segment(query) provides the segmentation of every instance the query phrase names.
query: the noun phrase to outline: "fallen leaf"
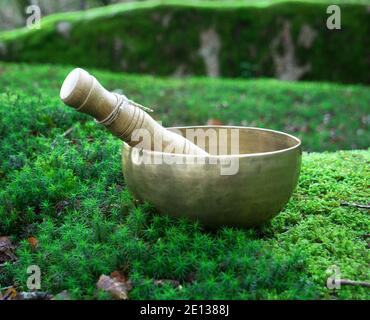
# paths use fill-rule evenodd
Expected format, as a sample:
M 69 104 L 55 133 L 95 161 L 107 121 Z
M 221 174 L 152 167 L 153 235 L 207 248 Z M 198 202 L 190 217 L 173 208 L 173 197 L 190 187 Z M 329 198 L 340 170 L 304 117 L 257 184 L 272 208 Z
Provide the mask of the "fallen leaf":
M 119 282 L 125 283 L 129 281 L 126 276 L 122 273 L 118 271 L 113 271 L 110 275 L 110 277 Z
M 223 125 L 222 121 L 218 119 L 214 118 L 210 118 L 209 120 L 208 118 L 207 125 L 214 125 L 216 126 Z
M 7 289 L 4 294 L 1 294 L 1 298 L 0 300 L 15 300 L 17 296 L 17 292 L 15 288 L 14 287 L 11 287 L 7 288 Z
M 32 236 L 31 235 L 28 239 L 29 244 L 30 244 L 33 249 L 36 249 L 38 245 L 38 239 Z
M 2 237 L 0 237 L 0 264 L 5 262 L 14 261 L 17 259 L 14 253 L 15 249 L 15 246 L 14 246 L 9 238 L 4 236 Z
M 96 286 L 100 289 L 111 294 L 114 299 L 121 300 L 127 300 L 128 298 L 128 293 L 132 288 L 131 282 L 123 275 L 118 272 L 113 272 L 114 277 L 113 278 L 106 275 L 101 275 Z

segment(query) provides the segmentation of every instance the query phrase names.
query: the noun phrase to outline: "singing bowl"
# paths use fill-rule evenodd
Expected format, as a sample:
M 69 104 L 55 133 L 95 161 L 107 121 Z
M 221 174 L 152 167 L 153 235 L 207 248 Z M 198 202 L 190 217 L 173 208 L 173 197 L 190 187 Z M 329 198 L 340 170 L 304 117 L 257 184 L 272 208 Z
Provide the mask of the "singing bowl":
M 227 132 L 228 139 L 219 142 L 222 148 L 222 143 L 230 145 L 230 139 L 233 129 L 237 129 L 239 133 L 239 153 L 233 155 L 230 147 L 221 155 L 218 151 L 212 152 L 211 144 L 206 142 L 205 149 L 211 155 L 203 156 L 176 154 L 171 154 L 175 159 L 174 163 L 165 163 L 157 164 L 152 161 L 137 161 L 137 154 L 153 159 L 163 156 L 162 152 L 144 150 L 140 151 L 124 143 L 122 150 L 122 169 L 128 189 L 137 200 L 150 202 L 160 213 L 176 217 L 185 217 L 196 220 L 208 227 L 215 228 L 223 226 L 244 227 L 258 226 L 268 221 L 284 208 L 296 186 L 300 171 L 302 153 L 300 140 L 294 136 L 278 131 L 249 127 L 223 126 L 199 126 L 195 127 L 173 127 L 168 130 L 180 130 L 184 136 L 186 129 L 214 129 L 218 134 Z M 236 161 L 239 167 L 235 174 L 227 175 L 221 174 L 221 167 L 230 161 Z M 189 159 L 188 157 L 204 157 L 204 159 Z

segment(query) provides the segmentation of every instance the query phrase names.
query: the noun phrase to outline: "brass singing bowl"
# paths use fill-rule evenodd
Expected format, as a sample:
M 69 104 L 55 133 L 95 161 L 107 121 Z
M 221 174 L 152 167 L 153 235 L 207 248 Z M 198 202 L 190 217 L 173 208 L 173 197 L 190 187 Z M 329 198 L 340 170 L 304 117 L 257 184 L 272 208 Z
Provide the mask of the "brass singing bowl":
M 248 227 L 261 225 L 269 220 L 282 210 L 291 196 L 297 183 L 300 171 L 302 153 L 300 140 L 294 136 L 281 132 L 272 130 L 248 127 L 224 126 L 200 126 L 196 127 L 181 127 L 167 128 L 171 130 L 180 130 L 184 136 L 186 129 L 214 129 L 218 134 L 227 132 L 227 138 L 219 142 L 219 146 L 225 147 L 221 144 L 228 144 L 227 153 L 218 155 L 219 151 L 214 152 L 210 143 L 206 143 L 205 150 L 211 154 L 205 157 L 193 155 L 173 154 L 171 156 L 175 163 L 167 163 L 157 164 L 153 161 L 164 155 L 171 155 L 155 151 L 139 150 L 124 143 L 122 151 L 122 164 L 123 172 L 128 189 L 138 201 L 147 201 L 156 207 L 159 213 L 177 217 L 185 217 L 196 220 L 208 227 L 215 228 L 223 226 Z M 239 154 L 232 154 L 230 146 L 231 133 L 236 128 L 239 133 Z M 231 161 L 238 164 L 238 170 L 233 174 L 221 174 L 221 168 Z M 138 161 L 138 155 L 149 157 L 152 161 Z

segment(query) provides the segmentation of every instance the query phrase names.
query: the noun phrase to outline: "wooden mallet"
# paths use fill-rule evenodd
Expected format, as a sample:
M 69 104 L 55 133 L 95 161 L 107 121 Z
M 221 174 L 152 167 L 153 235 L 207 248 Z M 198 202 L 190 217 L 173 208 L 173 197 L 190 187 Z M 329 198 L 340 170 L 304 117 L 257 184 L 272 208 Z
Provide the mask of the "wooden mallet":
M 148 149 L 159 151 L 164 151 L 170 149 L 168 152 L 185 154 L 208 155 L 205 151 L 197 146 L 193 143 L 177 133 L 168 130 L 163 127 L 157 122 L 144 110 L 148 109 L 130 100 L 126 96 L 107 91 L 96 79 L 86 71 L 80 68 L 76 68 L 68 74 L 60 90 L 60 99 L 67 105 L 74 108 L 78 111 L 93 116 L 97 122 L 103 125 L 116 136 L 127 143 L 131 146 L 136 146 L 139 142 L 137 137 L 143 130 L 150 135 L 151 139 Z

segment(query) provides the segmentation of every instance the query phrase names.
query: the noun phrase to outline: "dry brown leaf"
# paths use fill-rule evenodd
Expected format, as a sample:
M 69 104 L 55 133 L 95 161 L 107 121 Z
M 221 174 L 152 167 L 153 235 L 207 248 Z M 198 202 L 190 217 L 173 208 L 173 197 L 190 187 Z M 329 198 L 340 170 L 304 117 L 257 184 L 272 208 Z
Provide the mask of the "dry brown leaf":
M 214 118 L 210 118 L 209 120 L 208 118 L 207 125 L 214 125 L 216 126 L 223 125 L 222 121 L 218 119 Z
M 6 291 L 2 294 L 0 294 L 1 298 L 0 300 L 15 300 L 17 296 L 17 292 L 15 288 L 14 287 L 10 287 L 6 289 Z
M 9 238 L 4 236 L 2 237 L 0 237 L 0 264 L 4 263 L 5 262 L 14 261 L 17 259 L 14 253 L 15 249 L 15 246 L 14 246 Z
M 101 275 L 96 286 L 100 289 L 111 294 L 114 299 L 121 300 L 127 300 L 128 298 L 128 293 L 132 288 L 131 282 L 122 274 L 117 271 L 114 272 L 110 275 L 114 277 L 110 277 L 106 275 Z
M 31 235 L 28 239 L 28 241 L 30 245 L 33 249 L 36 249 L 38 246 L 38 239 L 32 236 Z
M 110 275 L 111 278 L 119 282 L 126 283 L 129 281 L 125 275 L 118 271 L 113 271 Z

